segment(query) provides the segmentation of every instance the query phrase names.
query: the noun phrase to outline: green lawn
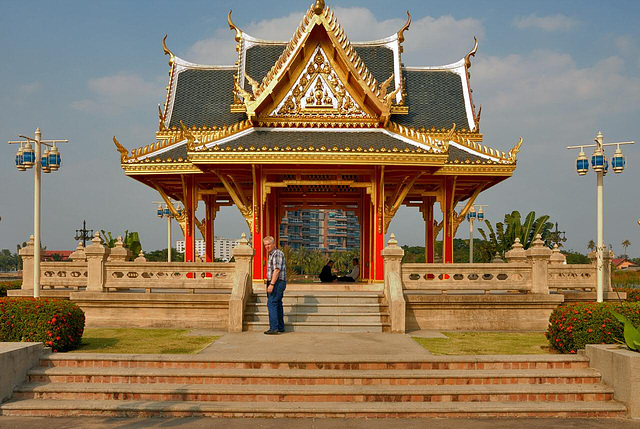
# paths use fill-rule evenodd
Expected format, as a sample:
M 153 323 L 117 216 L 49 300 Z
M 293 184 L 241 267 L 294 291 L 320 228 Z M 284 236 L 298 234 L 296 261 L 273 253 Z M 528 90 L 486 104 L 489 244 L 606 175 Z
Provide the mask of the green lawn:
M 549 344 L 543 333 L 522 333 L 500 332 L 442 332 L 449 338 L 422 338 L 414 337 L 414 340 L 435 355 L 509 355 L 532 354 L 549 354 Z
M 215 336 L 186 336 L 191 331 L 187 329 L 112 329 L 90 328 L 85 330 L 80 348 L 73 352 L 100 353 L 124 353 L 157 354 L 196 354 L 219 338 Z

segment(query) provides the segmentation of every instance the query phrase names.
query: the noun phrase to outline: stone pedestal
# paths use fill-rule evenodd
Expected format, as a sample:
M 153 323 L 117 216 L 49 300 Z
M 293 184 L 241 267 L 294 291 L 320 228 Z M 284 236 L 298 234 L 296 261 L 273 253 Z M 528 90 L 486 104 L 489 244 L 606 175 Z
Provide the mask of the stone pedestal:
M 110 253 L 108 248 L 104 246 L 98 232 L 96 232 L 95 236 L 92 240 L 92 244 L 85 249 L 85 253 L 87 260 L 87 291 L 98 292 L 102 292 L 104 287 L 105 277 L 106 273 L 105 268 L 105 262 Z
M 393 233 L 389 239 L 387 247 L 382 250 L 381 254 L 384 261 L 384 276 L 385 284 L 384 291 L 389 307 L 391 323 L 391 331 L 395 333 L 405 333 L 406 327 L 406 308 L 401 277 L 401 262 L 404 255 L 403 249 L 398 246 Z
M 538 234 L 531 247 L 526 251 L 526 255 L 532 266 L 532 288 L 531 292 L 534 294 L 549 294 L 548 279 L 548 270 L 549 262 L 552 252 L 549 248 L 545 246 L 540 234 Z
M 234 284 L 229 302 L 229 321 L 228 328 L 229 332 L 242 332 L 243 326 L 243 319 L 246 303 L 252 288 L 252 274 L 251 270 L 252 264 L 252 259 L 255 253 L 254 249 L 248 245 L 248 241 L 244 232 L 238 246 L 233 249 L 232 254 L 235 261 L 236 270 L 235 275 Z

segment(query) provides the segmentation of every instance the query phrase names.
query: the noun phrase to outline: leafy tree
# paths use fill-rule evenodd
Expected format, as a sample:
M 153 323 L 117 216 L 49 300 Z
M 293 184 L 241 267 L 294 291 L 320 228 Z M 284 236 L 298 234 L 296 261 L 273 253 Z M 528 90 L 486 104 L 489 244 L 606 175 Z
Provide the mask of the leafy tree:
M 522 224 L 520 212 L 514 211 L 510 214 L 506 214 L 503 222 L 497 222 L 495 230 L 489 220 L 485 219 L 485 223 L 489 232 L 488 236 L 482 228 L 478 229 L 484 240 L 489 242 L 491 246 L 486 250 L 490 251 L 493 255 L 497 254 L 503 258 L 506 252 L 510 250 L 518 237 L 525 250 L 529 248 L 538 234 L 541 234 L 543 240 L 548 247 L 552 247 L 550 236 L 553 223 L 548 221 L 550 215 L 544 215 L 537 218 L 535 212 L 531 211 L 526 217 Z
M 0 271 L 14 271 L 18 269 L 18 265 L 19 261 L 18 255 L 12 253 L 7 249 L 2 249 L 0 252 Z
M 154 262 L 167 262 L 167 249 L 163 249 L 161 250 L 153 250 L 155 251 L 145 253 L 145 257 L 147 261 Z M 174 248 L 172 248 L 172 261 L 177 262 L 184 262 L 184 253 L 180 253 Z
M 627 248 L 632 244 L 630 240 L 626 239 L 620 244 L 623 246 L 624 250 L 624 256 L 627 257 Z
M 587 245 L 587 249 L 593 252 L 594 251 L 596 250 L 596 245 L 594 240 L 590 240 Z
M 588 257 L 588 256 L 573 250 L 568 250 L 570 251 L 562 251 L 562 253 L 566 256 L 566 260 L 567 264 L 589 264 L 592 262 L 591 261 Z

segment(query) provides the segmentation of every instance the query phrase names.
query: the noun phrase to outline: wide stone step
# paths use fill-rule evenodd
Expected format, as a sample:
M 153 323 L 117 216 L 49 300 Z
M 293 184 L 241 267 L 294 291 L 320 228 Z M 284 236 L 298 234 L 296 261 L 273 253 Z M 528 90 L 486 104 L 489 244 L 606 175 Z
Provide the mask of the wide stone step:
M 54 353 L 42 358 L 40 362 L 42 367 L 95 368 L 117 367 L 122 368 L 174 368 L 197 369 L 229 368 L 274 369 L 335 370 L 462 370 L 549 369 L 587 369 L 589 361 L 586 357 L 578 355 L 496 355 L 472 356 L 446 356 L 396 357 L 363 355 L 335 356 L 293 357 L 286 359 L 270 360 L 251 357 L 230 359 L 226 357 L 195 355 L 171 355 L 149 354 L 145 355 L 123 354 L 75 353 Z
M 456 402 L 460 401 L 479 402 L 512 401 L 608 401 L 613 399 L 613 390 L 601 384 L 524 385 L 520 384 L 502 385 L 449 386 L 408 386 L 322 385 L 309 386 L 305 385 L 280 385 L 275 390 L 272 386 L 258 385 L 228 385 L 174 384 L 154 383 L 150 384 L 88 383 L 28 383 L 17 387 L 14 391 L 14 398 L 29 399 L 127 400 L 193 401 L 290 402 Z
M 285 294 L 283 300 L 283 304 L 305 304 L 309 305 L 316 304 L 379 304 L 384 300 L 383 296 L 374 295 L 370 296 L 363 295 L 359 296 L 351 296 L 331 295 L 319 296 L 299 295 Z M 266 303 L 268 299 L 265 293 L 261 295 L 253 295 L 248 301 L 248 303 Z
M 378 313 L 387 311 L 388 306 L 377 303 L 365 303 L 361 304 L 347 303 L 335 304 L 337 303 L 317 304 L 283 302 L 283 308 L 286 313 L 293 311 L 300 313 L 333 314 L 340 313 Z M 246 306 L 246 313 L 267 312 L 267 305 L 266 301 L 263 303 L 249 302 Z
M 380 332 L 384 332 L 389 330 L 390 326 L 390 322 L 356 322 L 340 321 L 336 320 L 332 321 L 319 321 L 311 320 L 287 322 L 285 319 L 285 332 L 361 332 L 365 333 Z M 250 331 L 264 331 L 269 329 L 269 323 L 267 319 L 256 321 L 246 320 L 243 324 L 243 329 Z
M 27 399 L 29 400 L 14 400 L 0 405 L 0 410 L 4 416 L 81 416 L 146 417 L 200 416 L 221 417 L 327 417 L 339 418 L 352 417 L 388 418 L 411 417 L 555 417 L 625 417 L 627 407 L 614 401 L 590 402 L 456 402 L 399 402 L 341 403 L 329 402 L 303 403 L 279 402 L 233 402 L 169 401 L 130 401 L 98 400 L 92 401 Z
M 388 322 L 389 317 L 387 313 L 324 313 L 320 313 L 293 311 L 285 311 L 284 316 L 285 324 L 301 322 L 333 322 L 338 324 L 347 323 L 371 323 Z M 256 312 L 250 311 L 245 313 L 245 322 L 263 322 L 268 323 L 269 318 L 268 311 L 262 311 Z
M 191 384 L 298 385 L 460 385 L 554 384 L 594 384 L 600 382 L 600 373 L 592 368 L 576 369 L 548 369 L 452 370 L 448 369 L 438 370 L 394 370 L 380 369 L 376 370 L 288 369 L 267 369 L 217 368 L 211 369 L 167 368 L 75 367 L 40 367 L 29 371 L 29 382 L 78 383 L 140 383 Z

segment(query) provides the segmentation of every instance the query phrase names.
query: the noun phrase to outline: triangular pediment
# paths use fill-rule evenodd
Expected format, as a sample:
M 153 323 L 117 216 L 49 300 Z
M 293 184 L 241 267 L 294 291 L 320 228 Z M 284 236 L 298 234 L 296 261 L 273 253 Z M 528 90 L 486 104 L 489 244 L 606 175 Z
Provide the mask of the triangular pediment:
M 351 92 L 350 86 L 341 80 L 322 47 L 318 45 L 298 75 L 286 91 L 282 91 L 280 97 L 276 99 L 275 108 L 271 109 L 264 117 L 264 119 L 278 118 L 282 119 L 301 118 L 362 119 L 377 119 L 374 113 L 360 104 Z
M 379 126 L 388 123 L 392 105 L 401 87 L 391 85 L 394 78 L 393 72 L 384 83 L 379 84 L 351 44 L 332 11 L 323 5 L 323 9 L 312 7 L 304 17 L 298 29 L 280 57 L 260 83 L 247 74 L 243 75 L 250 84 L 251 91 L 246 90 L 236 81 L 235 87 L 236 97 L 244 104 L 247 115 L 251 120 L 267 125 L 272 120 L 312 116 L 323 117 L 331 116 L 335 121 L 361 119 Z

